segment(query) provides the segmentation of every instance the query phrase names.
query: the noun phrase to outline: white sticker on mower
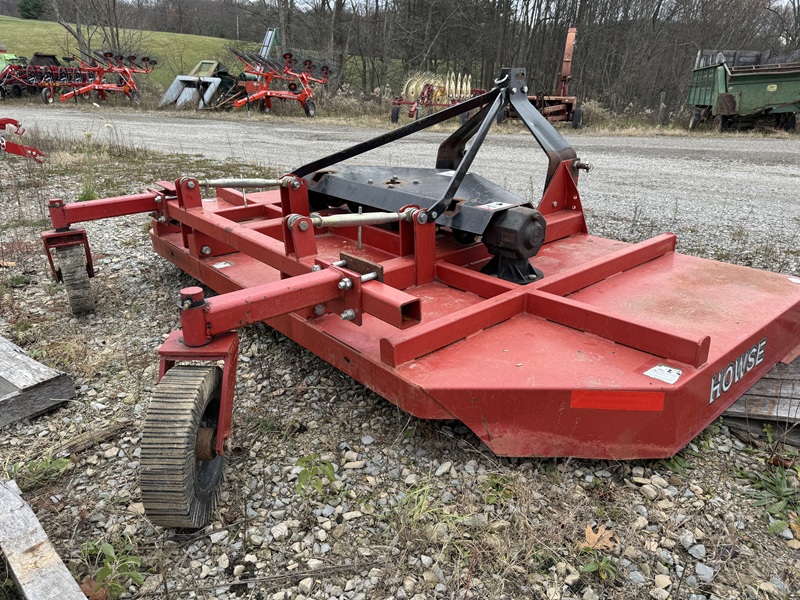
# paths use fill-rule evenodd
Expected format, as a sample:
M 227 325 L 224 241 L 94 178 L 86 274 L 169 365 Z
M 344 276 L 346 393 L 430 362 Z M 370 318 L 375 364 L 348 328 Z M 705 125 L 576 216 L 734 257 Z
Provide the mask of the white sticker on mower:
M 727 393 L 733 385 L 738 382 L 750 371 L 755 367 L 763 362 L 765 358 L 765 349 L 768 338 L 764 338 L 729 363 L 726 367 L 711 377 L 709 404 L 713 403 L 717 399 L 724 393 Z
M 677 382 L 682 374 L 682 370 L 662 364 L 659 364 L 644 372 L 646 376 L 665 382 L 669 384 L 673 384 Z
M 796 284 L 800 284 L 800 278 L 794 277 L 788 277 L 789 282 Z
M 437 175 L 451 177 L 455 175 L 456 171 L 452 170 L 450 170 L 446 171 L 438 172 Z
M 220 269 L 232 266 L 233 263 L 227 262 L 220 262 L 212 265 L 215 269 Z
M 493 202 L 489 203 L 480 205 L 476 205 L 475 208 L 492 211 L 496 211 L 508 207 L 515 206 L 511 203 L 499 202 Z

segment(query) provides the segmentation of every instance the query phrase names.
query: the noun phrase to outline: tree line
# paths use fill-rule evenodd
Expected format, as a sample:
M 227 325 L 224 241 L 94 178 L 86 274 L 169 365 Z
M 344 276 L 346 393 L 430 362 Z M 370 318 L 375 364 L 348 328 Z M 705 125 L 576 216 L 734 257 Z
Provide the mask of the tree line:
M 83 48 L 93 44 L 135 51 L 136 39 L 126 39 L 127 29 L 144 29 L 217 36 L 240 41 L 260 41 L 267 27 L 279 27 L 281 49 L 300 49 L 321 56 L 347 74 L 348 82 L 366 94 L 389 87 L 397 94 L 410 71 L 454 72 L 472 75 L 473 86 L 488 88 L 503 66 L 526 66 L 532 91 L 552 92 L 560 66 L 567 29 L 578 28 L 570 91 L 582 99 L 595 99 L 615 112 L 656 106 L 661 92 L 666 92 L 670 109 L 683 104 L 695 56 L 700 48 L 770 50 L 775 56 L 800 48 L 800 0 L 0 0 L 0 11 L 23 8 L 29 16 L 60 21 Z

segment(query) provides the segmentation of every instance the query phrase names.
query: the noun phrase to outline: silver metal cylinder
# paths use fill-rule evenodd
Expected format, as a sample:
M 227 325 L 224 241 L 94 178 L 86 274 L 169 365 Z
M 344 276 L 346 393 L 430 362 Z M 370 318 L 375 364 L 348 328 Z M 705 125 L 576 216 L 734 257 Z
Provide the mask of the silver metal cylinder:
M 255 188 L 274 187 L 282 185 L 282 179 L 238 178 L 222 178 L 220 179 L 211 179 L 201 180 L 200 183 L 205 187 Z
M 352 213 L 346 214 L 336 214 L 323 216 L 317 213 L 311 213 L 310 218 L 315 227 L 319 228 L 326 227 L 341 227 L 371 225 L 384 224 L 402 221 L 410 221 L 412 217 L 413 209 L 409 209 L 403 212 L 379 212 L 356 214 Z

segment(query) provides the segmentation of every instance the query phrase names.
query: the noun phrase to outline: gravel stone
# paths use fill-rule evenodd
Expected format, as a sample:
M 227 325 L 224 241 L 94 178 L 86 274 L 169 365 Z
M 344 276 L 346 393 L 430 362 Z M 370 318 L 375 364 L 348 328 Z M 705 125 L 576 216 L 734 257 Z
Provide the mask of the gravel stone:
M 452 467 L 452 461 L 446 461 L 439 466 L 435 472 L 435 477 L 440 477 L 445 474 L 449 472 Z
M 702 563 L 697 563 L 695 566 L 695 572 L 698 578 L 705 583 L 710 583 L 714 576 L 714 570 Z
M 706 554 L 706 550 L 704 544 L 698 544 L 693 546 L 688 550 L 689 554 L 695 558 L 700 559 L 705 558 Z
M 649 500 L 655 500 L 658 496 L 658 492 L 656 488 L 648 484 L 644 484 L 640 489 L 640 493 L 641 492 L 643 496 Z
M 278 541 L 285 540 L 289 535 L 289 529 L 286 523 L 279 523 L 270 529 L 270 533 L 274 541 Z
M 654 580 L 657 587 L 664 589 L 668 588 L 672 583 L 672 582 L 669 576 L 659 574 L 661 575 L 656 575 Z
M 308 577 L 301 580 L 298 584 L 298 588 L 302 594 L 309 594 L 312 590 L 314 586 L 314 580 L 312 577 Z
M 632 582 L 638 585 L 642 585 L 646 583 L 646 578 L 638 571 L 633 571 L 629 572 L 628 577 Z

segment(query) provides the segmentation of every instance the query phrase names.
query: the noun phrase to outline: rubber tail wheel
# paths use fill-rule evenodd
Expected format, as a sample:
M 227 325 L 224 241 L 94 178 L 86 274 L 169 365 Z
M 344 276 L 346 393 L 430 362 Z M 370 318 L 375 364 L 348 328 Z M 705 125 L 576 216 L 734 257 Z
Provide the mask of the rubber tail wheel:
M 56 248 L 56 254 L 62 280 L 66 289 L 71 309 L 74 315 L 81 315 L 93 312 L 95 308 L 95 303 L 91 288 L 90 280 L 87 269 L 85 249 L 81 244 Z
M 146 417 L 141 441 L 140 486 L 145 513 L 153 524 L 169 527 L 200 528 L 210 521 L 217 504 L 226 458 L 208 451 L 214 444 L 213 430 L 217 423 L 221 385 L 221 369 L 216 366 L 178 365 L 169 370 L 156 386 Z
M 303 105 L 304 111 L 307 117 L 311 118 L 315 116 L 316 112 L 316 108 L 315 104 L 313 100 L 306 100 L 305 104 Z

